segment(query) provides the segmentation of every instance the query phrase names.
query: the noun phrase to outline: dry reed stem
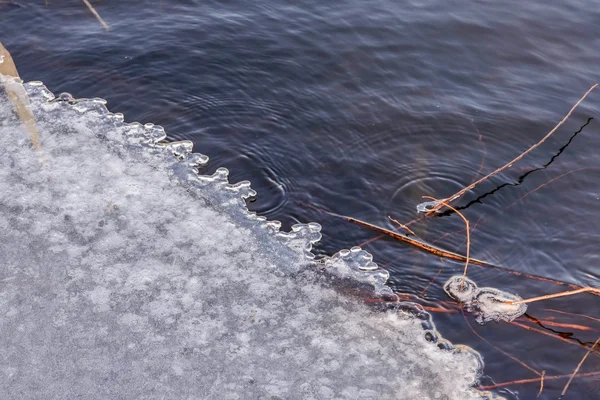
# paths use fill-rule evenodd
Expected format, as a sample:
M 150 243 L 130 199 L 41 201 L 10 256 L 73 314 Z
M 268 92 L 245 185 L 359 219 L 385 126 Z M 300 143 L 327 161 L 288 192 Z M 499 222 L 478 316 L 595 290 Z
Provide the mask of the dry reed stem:
M 540 301 L 550 299 L 562 297 L 570 296 L 586 292 L 589 292 L 594 294 L 600 296 L 600 289 L 589 287 L 585 287 L 580 289 L 553 294 L 549 295 L 545 295 L 517 301 L 507 302 L 510 304 L 516 305 Z
M 585 344 L 563 338 L 565 337 L 555 335 L 548 332 L 544 330 L 529 326 L 520 323 L 512 320 L 509 324 L 523 328 L 530 331 L 539 333 L 544 335 L 564 342 L 573 345 L 587 349 L 589 347 Z M 592 350 L 596 355 L 600 356 L 600 351 L 596 350 Z
M 540 389 L 536 397 L 537 398 L 539 398 L 543 391 L 544 385 L 544 379 L 546 371 L 544 369 L 542 372 L 540 383 Z
M 96 11 L 92 5 L 90 4 L 88 0 L 82 0 L 85 5 L 86 5 L 96 18 L 105 30 L 105 31 L 109 31 L 110 28 L 109 27 L 100 16 Z
M 508 206 L 503 208 L 502 211 L 505 211 L 512 207 L 522 200 L 535 192 L 552 183 L 572 173 L 578 172 L 584 170 L 597 169 L 590 167 L 584 167 L 580 168 L 566 172 L 548 181 L 529 191 Z M 491 218 L 483 219 L 483 215 L 479 217 L 479 218 L 475 224 L 473 224 L 472 231 L 474 231 L 478 226 L 486 223 L 493 219 L 499 215 L 504 215 L 500 213 L 490 217 Z M 432 245 L 438 242 L 451 235 L 463 232 L 464 228 L 452 232 L 448 232 L 442 235 L 438 238 L 431 242 Z M 377 238 L 383 237 L 382 235 Z
M 463 262 L 466 262 L 466 256 L 448 251 L 432 245 L 426 242 L 419 241 L 382 227 L 354 218 L 331 212 L 315 206 L 300 202 L 296 202 L 299 204 L 347 221 L 376 231 L 400 241 L 410 244 L 422 250 L 438 256 Z M 512 275 L 568 287 L 575 289 L 581 288 L 581 286 L 553 279 L 520 272 L 496 265 L 474 258 L 469 257 L 470 264 L 496 269 Z
M 455 208 L 446 203 L 447 202 L 442 201 L 443 206 L 447 207 L 456 213 L 462 218 L 465 223 L 465 227 L 467 242 L 465 261 L 465 265 L 462 279 L 460 289 L 462 290 L 464 286 L 465 281 L 469 263 L 470 247 L 470 233 L 469 222 L 464 215 Z M 433 197 L 427 196 L 423 196 L 423 198 L 427 198 L 435 201 L 439 201 Z
M 552 309 L 544 309 L 544 311 L 552 312 L 566 315 L 577 316 L 585 318 L 598 322 L 600 322 L 600 319 L 589 316 L 585 314 L 574 313 L 568 312 Z
M 534 383 L 541 382 L 542 378 L 538 377 L 539 378 L 534 378 L 517 380 L 506 382 L 499 383 L 492 385 L 483 386 L 479 386 L 478 389 L 483 390 L 489 390 L 519 384 Z M 544 376 L 543 381 L 565 379 L 571 376 L 569 375 Z M 594 371 L 596 372 L 583 373 L 578 375 L 579 378 L 589 377 L 600 376 L 600 371 Z
M 551 321 L 553 320 L 543 319 L 538 319 L 538 321 L 542 324 L 547 327 L 549 326 L 574 330 L 585 331 L 597 332 L 600 330 L 594 328 L 583 325 L 572 324 L 557 322 Z
M 39 151 L 41 149 L 40 145 L 39 136 L 34 117 L 29 107 L 29 99 L 23 86 L 20 82 L 14 85 L 5 85 L 6 92 L 13 103 L 17 114 L 28 132 L 31 141 L 35 150 Z M 3 58 L 3 61 L 0 65 L 0 75 L 3 75 L 15 78 L 20 79 L 16 66 L 12 57 L 6 48 L 5 48 L 0 41 L 0 54 Z
M 598 344 L 600 341 L 600 337 L 598 337 L 598 338 L 594 344 L 591 348 L 583 357 L 572 374 L 564 388 L 559 399 L 562 399 L 567 391 L 570 384 L 574 378 L 577 374 L 580 368 L 589 355 L 594 349 Z
M 590 167 L 582 167 L 584 168 L 580 168 L 569 171 L 558 176 L 540 185 L 534 189 L 526 193 L 514 202 L 512 203 L 508 206 L 503 209 L 507 210 L 528 196 L 533 193 L 537 191 L 547 185 L 572 173 L 584 170 L 591 169 Z
M 388 215 L 388 219 L 395 223 L 401 228 L 405 229 L 406 230 L 411 234 L 416 237 L 422 240 L 418 235 L 411 230 L 408 226 L 401 223 L 395 219 Z
M 383 238 L 387 235 L 383 234 L 376 237 L 367 240 L 356 245 L 356 246 L 361 247 L 362 247 L 368 244 Z M 411 225 L 424 219 L 426 218 L 424 217 L 421 217 L 414 219 L 405 224 L 400 224 L 405 227 L 406 227 L 407 230 L 409 225 Z M 400 227 L 394 229 L 394 231 L 397 231 Z M 311 207 L 313 206 L 308 205 Z M 317 209 L 319 208 L 314 208 Z
M 440 301 L 436 303 L 441 307 L 433 307 L 424 305 L 419 302 L 425 300 L 419 297 L 412 297 L 402 293 L 395 293 L 398 297 L 404 300 L 408 300 L 416 303 L 422 306 L 425 310 L 440 313 L 457 313 L 463 309 L 456 303 L 449 301 Z M 547 319 L 540 319 L 534 318 L 534 320 L 545 326 L 549 326 L 587 332 L 598 332 L 599 330 L 585 325 L 581 325 L 558 322 Z M 532 317 L 527 318 L 519 317 L 514 321 L 527 322 L 532 322 Z M 422 291 L 418 296 L 422 296 Z M 448 308 L 442 308 L 441 306 L 446 307 Z M 584 317 L 586 315 L 580 315 Z
M 480 183 L 486 180 L 507 168 L 511 167 L 516 162 L 523 158 L 527 154 L 536 148 L 544 142 L 570 117 L 573 112 L 579 105 L 598 84 L 596 83 L 582 96 L 559 123 L 538 142 L 532 146 L 508 163 L 473 183 L 451 196 L 442 200 L 444 202 L 449 203 L 459 198 L 467 192 L 472 189 Z M 429 215 L 439 210 L 444 204 L 438 203 L 428 211 L 426 215 Z

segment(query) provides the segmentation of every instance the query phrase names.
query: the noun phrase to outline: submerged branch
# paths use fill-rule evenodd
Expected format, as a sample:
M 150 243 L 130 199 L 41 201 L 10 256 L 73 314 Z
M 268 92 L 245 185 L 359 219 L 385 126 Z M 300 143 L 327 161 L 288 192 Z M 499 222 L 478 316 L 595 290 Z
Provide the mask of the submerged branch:
M 476 181 L 461 190 L 453 195 L 441 201 L 448 203 L 454 201 L 479 184 L 502 171 L 512 166 L 516 162 L 523 158 L 527 154 L 536 148 L 544 142 L 570 117 L 573 112 L 579 105 L 589 94 L 593 90 L 599 85 L 596 83 L 582 96 L 559 123 L 538 142 L 532 146 L 508 163 Z M 440 201 L 427 210 L 427 216 L 439 210 L 444 205 Z
M 591 348 L 583 357 L 572 374 L 564 388 L 559 399 L 560 400 L 562 400 L 570 384 L 574 378 L 577 374 L 580 368 L 590 354 L 598 344 L 600 341 L 600 337 L 599 337 Z
M 467 258 L 463 255 L 445 250 L 422 241 L 416 240 L 385 228 L 354 218 L 331 212 L 318 207 L 299 202 L 298 204 L 323 212 L 334 217 L 341 218 L 349 222 L 366 227 L 398 240 L 412 245 L 422 250 L 441 257 L 458 261 L 465 262 Z M 496 269 L 513 275 L 568 287 L 575 289 L 581 289 L 582 287 L 578 285 L 540 276 L 519 272 L 484 261 L 474 258 L 469 257 L 470 264 Z
M 509 386 L 520 384 L 533 383 L 537 383 L 542 381 L 542 377 L 537 377 L 539 378 L 535 378 L 516 380 L 508 382 L 504 382 L 491 385 L 483 386 L 479 386 L 478 389 L 483 390 L 489 390 Z M 572 375 L 568 374 L 569 375 L 545 376 L 543 378 L 544 381 L 553 380 L 557 380 L 569 378 Z M 579 378 L 588 377 L 600 376 L 600 371 L 594 371 L 596 372 L 583 373 L 578 375 Z

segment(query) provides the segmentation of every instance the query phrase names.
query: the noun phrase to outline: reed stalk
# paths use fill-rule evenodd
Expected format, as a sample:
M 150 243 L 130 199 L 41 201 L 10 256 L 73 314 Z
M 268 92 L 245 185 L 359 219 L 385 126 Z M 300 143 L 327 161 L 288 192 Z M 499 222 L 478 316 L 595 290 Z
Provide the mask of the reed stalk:
M 570 377 L 563 390 L 560 397 L 559 396 L 559 400 L 562 400 L 567 391 L 569 386 L 574 378 L 577 374 L 580 368 L 590 354 L 598 344 L 600 341 L 600 337 L 599 337 L 594 344 L 590 349 L 583 357 Z
M 586 287 L 575 290 L 557 293 L 555 294 L 545 295 L 516 301 L 509 302 L 507 303 L 515 305 L 535 302 L 545 300 L 562 297 L 570 296 L 582 293 L 588 292 L 600 296 L 600 289 L 589 287 Z
M 109 27 L 104 21 L 95 9 L 88 0 L 82 0 L 83 2 L 93 14 L 105 30 L 105 31 L 109 31 L 110 29 Z
M 529 148 L 518 156 L 503 166 L 476 181 L 452 195 L 440 201 L 430 209 L 428 211 L 426 215 L 429 215 L 439 210 L 443 205 L 443 203 L 449 203 L 456 200 L 479 184 L 502 171 L 512 166 L 516 162 L 523 158 L 527 154 L 536 148 L 544 142 L 570 117 L 573 112 L 588 95 L 593 90 L 599 85 L 596 83 L 582 96 L 559 123 L 538 142 Z

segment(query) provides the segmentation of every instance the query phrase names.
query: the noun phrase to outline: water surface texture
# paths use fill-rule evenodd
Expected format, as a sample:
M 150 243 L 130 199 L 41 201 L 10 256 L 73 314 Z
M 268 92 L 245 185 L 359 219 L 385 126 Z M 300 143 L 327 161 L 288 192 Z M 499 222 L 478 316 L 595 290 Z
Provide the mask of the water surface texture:
M 196 150 L 210 156 L 208 173 L 226 165 L 232 181 L 250 180 L 258 195 L 248 207 L 286 227 L 298 222 L 316 221 L 323 225 L 323 238 L 314 252 L 328 255 L 376 237 L 377 233 L 306 206 L 311 205 L 394 229 L 388 215 L 405 223 L 418 217 L 414 209 L 424 195 L 445 197 L 501 166 L 544 136 L 592 84 L 600 79 L 600 8 L 591 0 L 568 0 L 555 5 L 540 1 L 299 1 L 95 1 L 95 7 L 111 29 L 106 33 L 82 2 L 21 0 L 14 4 L 0 1 L 0 39 L 12 53 L 23 80 L 42 80 L 53 92 L 108 99 L 108 108 L 125 114 L 127 120 L 162 124 L 173 139 L 192 139 Z M 456 204 L 473 225 L 471 255 L 506 268 L 585 286 L 600 287 L 598 247 L 599 163 L 599 92 L 593 92 L 556 134 L 520 162 L 479 186 Z M 544 369 L 547 376 L 570 374 L 600 332 L 600 298 L 587 294 L 532 304 L 516 324 L 490 323 L 480 327 L 471 315 L 457 312 L 442 285 L 464 267 L 460 262 L 444 261 L 386 237 L 362 246 L 390 271 L 393 288 L 430 308 L 439 331 L 449 340 L 471 346 L 482 354 L 486 366 L 481 385 L 536 378 Z M 527 297 L 560 291 L 565 288 L 473 265 L 468 274 L 480 287 L 491 286 Z M 430 243 L 465 226 L 455 213 L 411 225 L 415 233 Z M 600 399 L 600 375 L 574 380 L 565 398 Z M 539 393 L 539 382 L 506 385 L 496 392 L 510 399 L 532 399 Z M 465 250 L 464 231 L 441 238 L 437 245 L 462 254 Z M 546 380 L 541 398 L 557 398 L 567 379 Z M 581 373 L 600 371 L 600 354 L 593 353 L 581 368 Z M 597 320 L 563 313 L 585 314 Z

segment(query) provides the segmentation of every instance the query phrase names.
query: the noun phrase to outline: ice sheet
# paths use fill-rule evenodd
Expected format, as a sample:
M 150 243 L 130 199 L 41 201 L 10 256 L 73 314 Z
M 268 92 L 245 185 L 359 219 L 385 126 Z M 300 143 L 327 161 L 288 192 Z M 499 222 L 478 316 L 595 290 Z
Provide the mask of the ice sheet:
M 41 152 L 34 150 L 4 91 L 0 95 L 0 391 L 5 399 L 47 399 L 70 398 L 103 399 L 482 399 L 492 395 L 472 390 L 482 366 L 478 354 L 461 346 L 453 347 L 439 337 L 428 315 L 398 304 L 376 311 L 338 288 L 344 284 L 378 299 L 396 300 L 385 283 L 388 273 L 378 268 L 369 254 L 359 249 L 344 250 L 319 265 L 311 260 L 310 245 L 320 238 L 318 224 L 296 225 L 290 233 L 279 232 L 279 224 L 247 212 L 243 198 L 254 194 L 248 183 L 229 184 L 225 168 L 210 176 L 198 175 L 195 169 L 208 161 L 205 156 L 193 153 L 190 142 L 166 143 L 162 127 L 124 123 L 121 115 L 108 113 L 101 99 L 75 100 L 66 94 L 55 98 L 40 82 L 25 84 L 40 135 Z M 4 85 L 20 83 L 3 77 Z

